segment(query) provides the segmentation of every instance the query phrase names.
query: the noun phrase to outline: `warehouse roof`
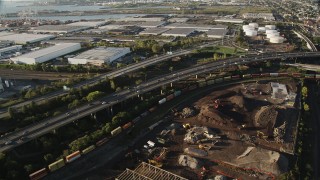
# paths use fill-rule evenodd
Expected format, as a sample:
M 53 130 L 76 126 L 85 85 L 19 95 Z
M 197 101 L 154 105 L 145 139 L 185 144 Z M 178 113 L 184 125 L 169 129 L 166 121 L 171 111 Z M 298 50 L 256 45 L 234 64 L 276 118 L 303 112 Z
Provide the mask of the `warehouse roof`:
M 209 36 L 224 36 L 227 32 L 229 30 L 221 29 L 216 29 L 214 30 L 210 30 L 205 33 Z
M 15 33 L 7 32 L 0 32 L 0 37 L 5 36 L 11 35 Z
M 123 51 L 129 49 L 127 48 L 121 48 L 107 47 L 109 48 L 103 47 L 97 47 L 99 48 L 92 49 L 84 52 L 72 58 L 75 59 L 80 59 L 97 60 L 104 60 L 109 58 L 110 57 L 114 56 Z
M 194 32 L 196 30 L 193 28 L 175 28 L 177 29 L 172 29 L 163 33 L 162 35 L 172 35 L 170 34 L 179 35 L 188 35 Z
M 158 35 L 170 30 L 171 29 L 165 28 L 149 28 L 151 29 L 147 29 L 144 31 L 139 33 L 142 35 L 149 35 L 147 34 L 154 35 Z
M 68 24 L 66 25 L 71 26 L 82 26 L 93 27 L 97 27 L 103 25 L 104 25 L 108 22 L 106 21 L 79 21 L 81 22 L 76 22 Z
M 224 22 L 237 23 L 241 23 L 245 22 L 241 19 L 231 19 L 224 18 L 220 19 L 217 19 L 214 21 L 219 22 Z
M 38 32 L 58 32 L 67 33 L 71 32 L 84 30 L 89 28 L 91 27 L 85 26 L 79 26 L 63 25 L 45 25 L 43 26 L 42 26 L 31 28 L 30 32 L 31 31 Z
M 173 23 L 168 25 L 165 27 L 170 28 L 188 28 L 203 29 L 227 29 L 228 26 L 224 25 L 208 25 L 194 24 L 178 23 Z
M 54 46 L 53 46 L 46 48 L 41 49 L 37 51 L 35 51 L 19 56 L 19 58 L 33 58 L 35 59 L 46 55 L 52 53 L 68 48 L 79 44 L 80 43 L 60 43 L 62 44 L 57 44 Z
M 172 18 L 167 21 L 171 22 L 186 22 L 190 19 L 188 18 Z
M 157 21 L 153 22 L 144 22 L 137 24 L 137 26 L 146 27 L 151 27 L 149 26 L 156 27 L 166 24 L 165 23 L 167 22 L 163 21 Z
M 7 35 L 0 36 L 0 40 L 6 40 L 13 41 L 18 44 L 22 44 L 31 43 L 37 42 L 50 39 L 56 37 L 52 35 L 30 34 L 25 34 L 27 33 L 18 34 L 12 34 L 8 33 Z

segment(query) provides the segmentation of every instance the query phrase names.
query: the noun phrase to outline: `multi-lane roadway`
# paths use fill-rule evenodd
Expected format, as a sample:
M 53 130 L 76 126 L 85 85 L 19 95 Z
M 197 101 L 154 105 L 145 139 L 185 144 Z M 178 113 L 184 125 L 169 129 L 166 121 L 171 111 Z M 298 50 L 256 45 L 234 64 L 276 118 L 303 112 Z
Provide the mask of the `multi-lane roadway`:
M 85 85 L 88 85 L 93 84 L 105 79 L 107 76 L 108 78 L 120 76 L 127 73 L 135 71 L 139 69 L 153 65 L 160 62 L 165 61 L 178 56 L 181 56 L 189 54 L 193 52 L 194 48 L 193 49 L 189 49 L 183 50 L 173 51 L 172 54 L 167 54 L 152 58 L 133 64 L 113 71 L 93 78 L 89 80 L 87 80 L 73 86 L 72 88 L 79 88 Z M 32 101 L 37 103 L 41 101 L 46 100 L 59 96 L 67 94 L 68 93 L 62 90 L 59 90 L 33 99 L 22 102 L 18 104 L 11 106 L 14 108 L 19 108 L 23 106 L 31 103 Z M 202 48 L 212 46 L 218 45 L 222 43 L 222 41 L 216 41 L 214 42 L 208 43 L 200 45 L 198 48 Z M 7 108 L 3 108 L 1 109 L 0 110 L 0 118 L 7 116 L 6 111 L 7 113 Z
M 200 74 L 214 71 L 234 65 L 248 64 L 248 63 L 265 61 L 269 60 L 296 57 L 320 57 L 320 52 L 304 52 L 302 53 L 290 53 L 268 54 L 262 54 L 260 55 L 242 58 L 233 58 L 217 61 L 202 65 L 198 65 L 193 67 L 157 77 L 139 85 L 110 95 L 86 105 L 80 106 L 73 110 L 51 118 L 46 119 L 38 123 L 30 125 L 26 127 L 6 135 L 0 138 L 0 152 L 6 151 L 25 143 L 33 139 L 64 125 L 72 122 L 82 117 L 90 115 L 90 114 L 107 108 L 119 102 L 155 89 L 167 84 Z

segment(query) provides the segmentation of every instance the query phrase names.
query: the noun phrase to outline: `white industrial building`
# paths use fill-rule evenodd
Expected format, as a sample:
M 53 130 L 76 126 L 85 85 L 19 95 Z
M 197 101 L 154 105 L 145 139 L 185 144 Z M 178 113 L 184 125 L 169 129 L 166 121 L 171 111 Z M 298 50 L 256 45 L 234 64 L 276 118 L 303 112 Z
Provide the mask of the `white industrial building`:
M 108 23 L 107 21 L 78 21 L 80 22 L 75 22 L 68 24 L 65 25 L 72 26 L 80 26 L 93 27 L 91 28 L 98 27 L 104 25 Z
M 91 28 L 88 26 L 80 26 L 62 25 L 43 25 L 45 26 L 34 27 L 29 30 L 30 31 L 34 33 L 46 33 L 63 34 L 77 32 L 85 30 Z
M 22 45 L 14 45 L 16 46 L 11 46 L 3 48 L 0 49 L 0 57 L 4 54 L 16 52 L 22 49 Z
M 92 49 L 84 52 L 72 58 L 68 58 L 68 62 L 71 64 L 88 64 L 95 65 L 99 66 L 106 63 L 107 64 L 109 64 L 118 59 L 130 53 L 130 48 L 119 48 L 111 47 L 105 48 L 107 47 L 97 47 L 99 48 Z
M 215 19 L 215 22 L 220 22 L 229 23 L 242 24 L 244 21 L 241 19 L 231 19 L 223 18 L 221 19 Z
M 195 32 L 195 29 L 191 28 L 174 28 L 176 29 L 172 29 L 163 33 L 162 32 L 162 36 L 167 36 L 182 37 L 186 37 L 190 35 Z
M 167 21 L 169 22 L 173 22 L 171 23 L 175 22 L 180 23 L 184 23 L 190 20 L 188 19 L 190 18 L 172 18 Z
M 8 41 L 12 41 L 16 43 L 17 44 L 28 44 L 35 43 L 52 39 L 56 36 L 50 35 L 35 34 L 31 34 L 21 33 L 23 34 L 2 33 L 0 37 L 0 41 L 4 40 Z
M 31 52 L 17 57 L 11 58 L 11 60 L 18 64 L 31 64 L 42 63 L 53 59 L 59 57 L 73 52 L 81 49 L 80 43 L 60 43 L 62 44 L 57 44 L 51 47 L 41 49 L 37 51 Z
M 156 21 L 164 21 L 164 18 L 162 17 L 151 17 L 153 18 L 141 17 L 136 18 L 134 17 L 127 17 L 125 18 L 120 18 L 115 20 L 118 21 L 137 21 L 141 22 Z
M 206 32 L 208 38 L 222 38 L 227 34 L 228 30 L 222 29 L 218 29 L 214 30 L 210 30 Z
M 176 28 L 183 29 L 181 28 L 190 29 L 195 29 L 197 31 L 207 31 L 217 29 L 227 29 L 228 27 L 229 26 L 221 25 L 207 25 L 193 24 L 177 23 L 171 23 L 173 24 L 166 25 L 165 28 L 175 29 Z
M 151 29 L 147 29 L 139 33 L 141 35 L 159 35 L 165 32 L 170 30 L 171 29 L 163 28 L 149 28 Z

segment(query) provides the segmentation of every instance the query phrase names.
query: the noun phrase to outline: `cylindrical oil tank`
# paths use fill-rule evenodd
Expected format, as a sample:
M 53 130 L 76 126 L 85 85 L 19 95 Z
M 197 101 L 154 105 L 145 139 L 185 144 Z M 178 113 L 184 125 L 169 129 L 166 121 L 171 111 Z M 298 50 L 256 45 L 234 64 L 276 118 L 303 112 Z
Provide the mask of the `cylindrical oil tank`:
M 265 27 L 267 28 L 265 29 L 274 30 L 276 29 L 276 26 L 274 25 L 266 25 Z
M 270 39 L 270 43 L 283 43 L 284 42 L 284 38 L 282 37 L 273 37 L 271 38 Z
M 279 31 L 275 30 L 272 30 L 266 29 L 266 34 L 278 33 L 277 32 Z
M 245 32 L 246 36 L 252 37 L 257 36 L 257 31 L 253 30 L 248 30 L 246 31 Z
M 270 33 L 272 34 L 267 34 L 267 38 L 270 38 L 268 39 L 275 37 L 279 37 L 280 36 L 279 33 Z
M 250 26 L 254 28 L 258 28 L 258 24 L 256 23 L 249 23 L 249 27 Z
M 264 27 L 258 27 L 258 31 L 261 32 L 266 32 L 266 28 Z

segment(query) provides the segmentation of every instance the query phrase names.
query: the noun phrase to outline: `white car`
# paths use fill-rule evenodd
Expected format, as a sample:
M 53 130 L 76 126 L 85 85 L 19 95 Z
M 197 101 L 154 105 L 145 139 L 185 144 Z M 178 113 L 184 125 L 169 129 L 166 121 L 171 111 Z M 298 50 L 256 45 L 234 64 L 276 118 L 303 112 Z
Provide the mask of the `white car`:
M 106 102 L 104 100 L 101 104 L 104 105 L 102 104 L 106 104 Z

